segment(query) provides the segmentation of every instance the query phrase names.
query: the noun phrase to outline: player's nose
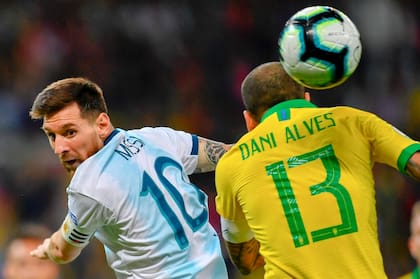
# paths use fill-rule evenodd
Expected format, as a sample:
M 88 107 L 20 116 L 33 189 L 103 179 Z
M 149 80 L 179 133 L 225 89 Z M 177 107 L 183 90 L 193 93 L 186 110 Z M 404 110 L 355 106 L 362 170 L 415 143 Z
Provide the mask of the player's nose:
M 69 147 L 66 138 L 65 138 L 61 136 L 57 136 L 55 139 L 53 146 L 54 152 L 56 155 L 60 155 L 64 153 L 69 150 Z

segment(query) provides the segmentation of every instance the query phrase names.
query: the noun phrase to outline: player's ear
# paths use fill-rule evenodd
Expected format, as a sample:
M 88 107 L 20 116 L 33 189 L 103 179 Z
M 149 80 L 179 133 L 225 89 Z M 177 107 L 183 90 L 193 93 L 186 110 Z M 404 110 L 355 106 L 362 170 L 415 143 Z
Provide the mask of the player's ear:
M 110 128 L 112 128 L 112 125 L 109 116 L 105 113 L 103 112 L 99 114 L 96 120 L 96 126 L 98 130 L 98 134 L 102 137 L 106 138 L 108 135 Z
M 249 131 L 253 130 L 258 124 L 259 122 L 255 120 L 253 116 L 249 111 L 245 110 L 243 112 L 243 117 L 244 117 L 247 129 Z
M 304 98 L 306 101 L 310 101 L 311 97 L 310 99 L 310 93 L 309 92 L 305 92 L 304 94 Z

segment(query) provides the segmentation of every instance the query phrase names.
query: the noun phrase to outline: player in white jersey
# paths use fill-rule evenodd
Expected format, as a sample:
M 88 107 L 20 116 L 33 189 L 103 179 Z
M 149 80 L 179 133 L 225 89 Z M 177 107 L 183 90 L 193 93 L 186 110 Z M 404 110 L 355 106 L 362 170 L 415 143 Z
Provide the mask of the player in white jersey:
M 190 182 L 188 176 L 195 172 L 213 171 L 218 160 L 230 146 L 184 132 L 164 127 L 129 130 L 115 129 L 110 121 L 102 91 L 95 83 L 83 78 L 68 78 L 52 83 L 37 95 L 30 112 L 32 119 L 43 119 L 42 128 L 49 139 L 51 146 L 63 165 L 73 176 L 68 188 L 68 213 L 60 229 L 30 254 L 36 257 L 66 264 L 75 259 L 93 236 L 103 243 L 108 263 L 115 272 L 117 278 L 196 278 L 228 278 L 218 236 L 208 220 L 207 195 Z

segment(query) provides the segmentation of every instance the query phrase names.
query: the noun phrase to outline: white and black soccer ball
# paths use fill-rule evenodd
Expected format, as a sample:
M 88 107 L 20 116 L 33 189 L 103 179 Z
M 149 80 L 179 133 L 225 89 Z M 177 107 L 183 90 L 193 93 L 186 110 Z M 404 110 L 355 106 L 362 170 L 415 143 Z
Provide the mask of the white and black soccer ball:
M 355 25 L 346 14 L 334 8 L 327 6 L 311 6 L 303 9 L 299 11 L 290 18 L 285 25 L 280 35 L 278 42 L 280 56 L 280 60 L 286 72 L 297 82 L 308 88 L 320 90 L 334 87 L 342 83 L 353 74 L 357 67 L 361 57 L 362 49 L 359 32 Z

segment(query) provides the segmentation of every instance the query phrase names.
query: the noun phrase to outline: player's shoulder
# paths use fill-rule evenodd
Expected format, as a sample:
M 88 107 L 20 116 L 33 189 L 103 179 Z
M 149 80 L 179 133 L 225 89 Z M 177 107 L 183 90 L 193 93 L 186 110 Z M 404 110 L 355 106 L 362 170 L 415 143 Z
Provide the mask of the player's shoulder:
M 151 126 L 146 126 L 138 129 L 128 130 L 128 133 L 131 133 L 146 137 L 147 138 L 156 138 L 158 139 L 162 137 L 166 137 L 170 138 L 175 136 L 184 135 L 182 136 L 190 135 L 189 133 L 164 126 L 153 127 Z
M 244 156 L 247 157 L 244 153 L 247 153 L 254 140 L 254 138 L 258 137 L 258 135 L 256 129 L 253 130 L 248 132 L 242 135 L 224 155 L 223 153 L 223 155 L 218 162 L 217 166 L 221 165 L 222 166 L 229 166 L 229 168 L 235 165 L 240 164 L 244 161 Z
M 340 106 L 336 106 L 327 108 L 328 109 L 336 111 L 352 112 L 357 113 L 366 114 L 364 113 L 370 114 L 370 112 L 361 108 L 359 108 L 351 106 L 339 105 Z
M 169 127 L 162 126 L 158 127 L 144 127 L 140 129 L 134 130 L 130 130 L 127 132 L 135 136 L 137 135 L 144 143 L 147 146 L 151 149 L 156 148 L 162 151 L 183 156 L 187 154 L 193 155 L 191 150 L 195 147 L 197 140 L 197 136 L 187 132 L 179 130 L 176 130 Z
M 371 118 L 378 118 L 378 116 L 374 113 L 364 109 L 350 106 L 334 106 L 336 107 L 323 108 L 338 116 L 342 116 L 346 118 L 364 118 L 362 119 Z

